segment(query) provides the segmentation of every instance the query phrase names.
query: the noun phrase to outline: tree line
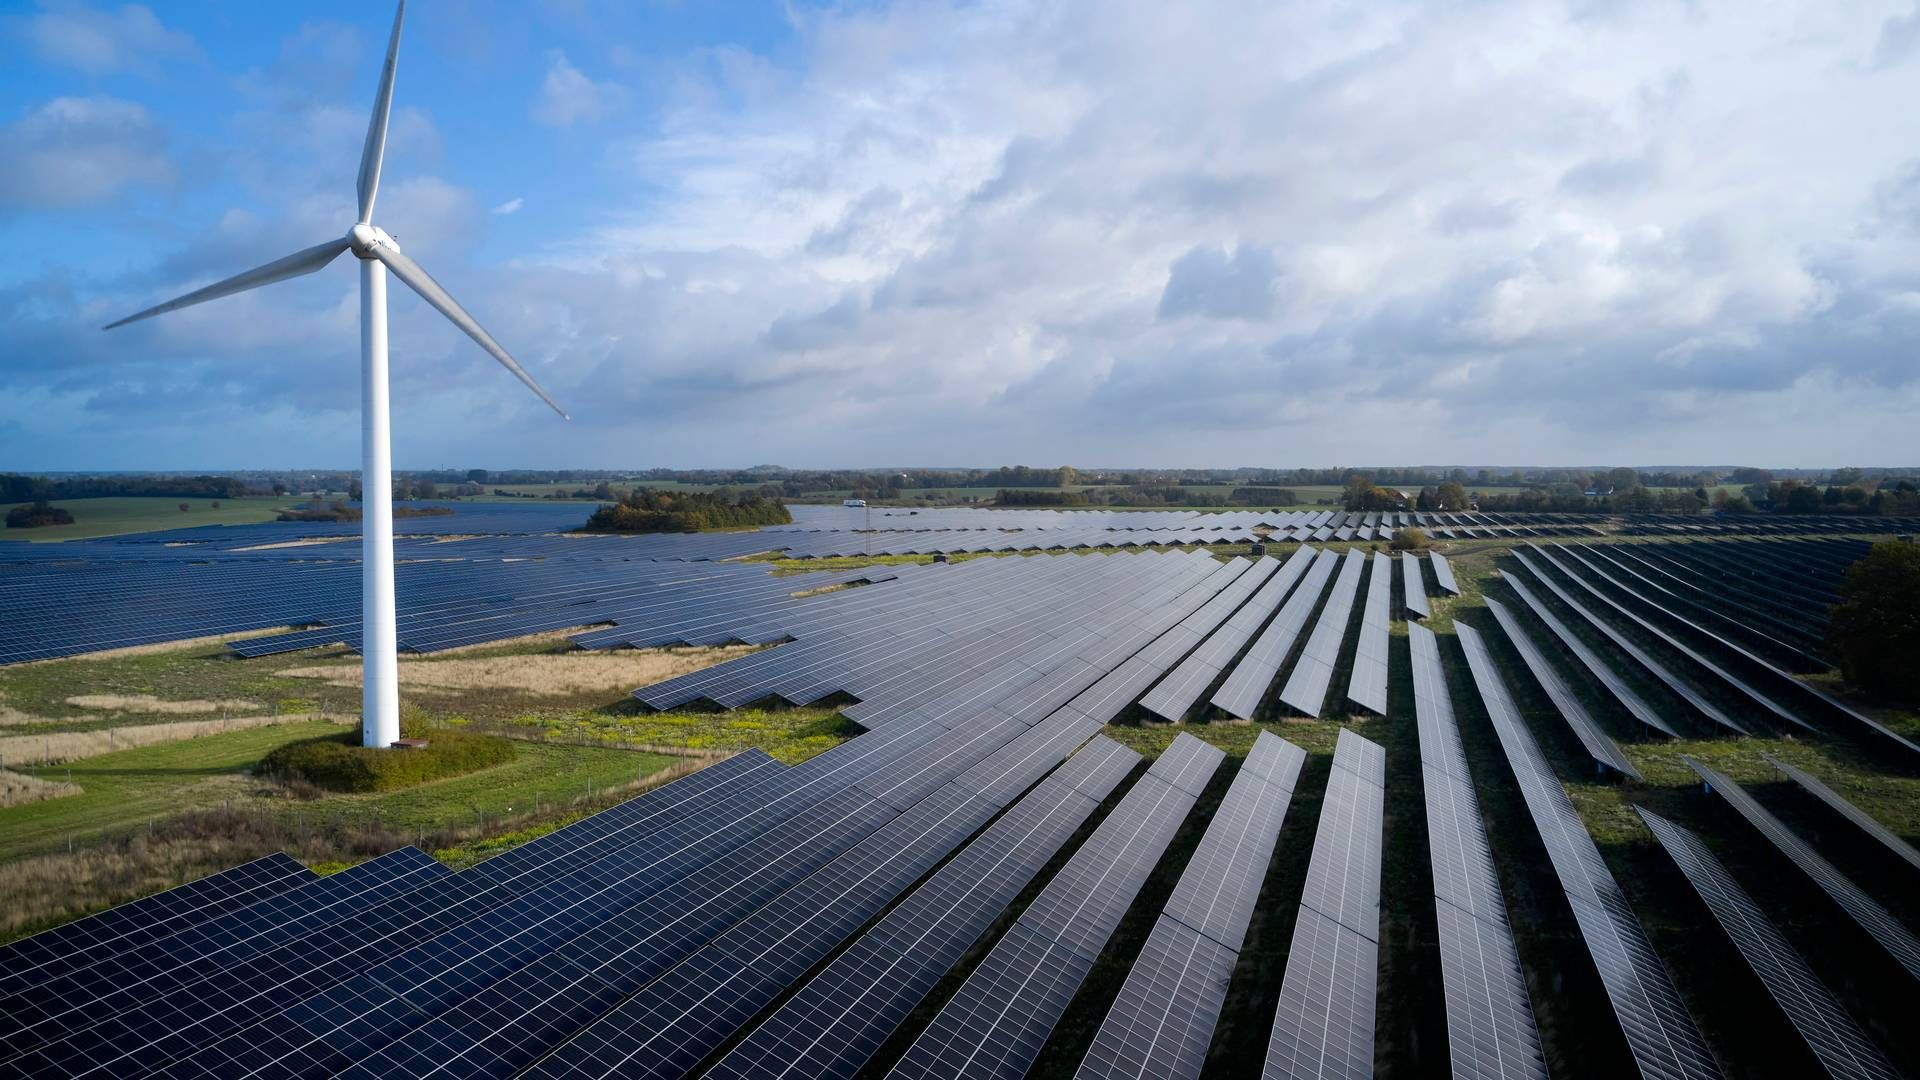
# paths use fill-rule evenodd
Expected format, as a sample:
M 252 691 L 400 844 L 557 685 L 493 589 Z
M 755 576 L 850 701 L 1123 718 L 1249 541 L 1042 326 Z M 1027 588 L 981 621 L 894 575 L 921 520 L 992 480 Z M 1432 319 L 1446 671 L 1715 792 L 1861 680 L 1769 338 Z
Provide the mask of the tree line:
M 756 496 L 728 497 L 712 493 L 671 491 L 651 488 L 639 488 L 629 492 L 618 502 L 601 506 L 591 516 L 582 531 L 644 533 L 687 532 L 791 523 L 792 516 L 783 504 Z

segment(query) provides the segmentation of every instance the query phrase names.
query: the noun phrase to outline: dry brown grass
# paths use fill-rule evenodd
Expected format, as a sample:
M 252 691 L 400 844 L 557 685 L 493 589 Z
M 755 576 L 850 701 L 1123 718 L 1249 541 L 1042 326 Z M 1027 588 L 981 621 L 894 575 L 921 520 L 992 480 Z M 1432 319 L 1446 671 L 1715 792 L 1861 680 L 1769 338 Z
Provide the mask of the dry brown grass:
M 11 807 L 79 793 L 83 790 L 80 786 L 70 783 L 44 780 L 33 776 L 0 768 L 0 808 Z
M 88 716 L 53 718 L 39 716 L 16 709 L 7 704 L 4 700 L 0 700 L 0 728 L 24 726 L 46 723 L 78 724 L 94 721 L 96 717 Z
M 316 713 L 291 713 L 279 715 L 261 715 L 171 722 L 86 731 L 0 737 L 0 765 L 49 764 L 74 760 L 122 750 L 231 731 L 316 720 L 325 720 L 343 724 L 358 724 L 359 716 Z
M 257 710 L 263 707 L 259 703 L 240 699 L 210 700 L 194 699 L 169 701 L 150 695 L 91 694 L 72 696 L 65 699 L 66 703 L 75 707 L 112 712 L 126 712 L 148 714 L 201 714 L 225 711 Z
M 668 649 L 582 651 L 560 654 L 516 655 L 447 660 L 424 660 L 398 665 L 403 690 L 455 693 L 482 690 L 499 690 L 544 697 L 562 697 L 602 691 L 623 692 L 698 670 L 756 650 L 757 645 Z M 276 674 L 289 677 L 321 679 L 334 686 L 359 687 L 362 673 L 358 667 L 310 667 L 284 670 Z
M 1 942 L 185 883 L 278 850 L 311 866 L 336 869 L 412 843 L 457 868 L 509 849 L 650 788 L 697 770 L 705 763 L 690 760 L 630 783 L 604 789 L 565 805 L 505 819 L 493 818 L 483 827 L 446 828 L 421 834 L 394 829 L 375 819 L 352 819 L 317 827 L 276 813 L 231 808 L 190 811 L 80 849 L 26 857 L 0 864 L 0 937 Z

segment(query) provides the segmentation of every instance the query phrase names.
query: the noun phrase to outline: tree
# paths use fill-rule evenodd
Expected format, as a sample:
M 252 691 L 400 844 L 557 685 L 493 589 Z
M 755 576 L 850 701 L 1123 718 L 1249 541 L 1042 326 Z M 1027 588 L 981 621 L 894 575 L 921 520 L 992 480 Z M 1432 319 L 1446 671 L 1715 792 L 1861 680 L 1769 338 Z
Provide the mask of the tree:
M 190 511 L 190 504 L 183 502 L 178 504 L 177 509 L 178 507 L 179 512 L 186 513 Z
M 1639 475 L 1636 470 L 1626 467 L 1612 468 L 1607 475 L 1612 491 L 1616 493 L 1625 493 L 1641 485 Z
M 466 473 L 466 479 L 472 483 L 484 485 L 489 482 L 489 472 L 485 469 L 469 469 Z
M 1467 492 L 1461 483 L 1450 480 L 1438 486 L 1435 495 L 1438 510 L 1457 511 L 1465 509 L 1468 503 Z
M 1062 465 L 1059 470 L 1059 478 L 1058 487 L 1070 487 L 1079 483 L 1077 470 L 1069 465 Z
M 5 519 L 6 528 L 30 528 L 74 523 L 73 515 L 65 509 L 55 507 L 45 500 L 40 498 L 29 505 L 17 506 L 7 512 Z
M 1412 527 L 1397 529 L 1393 534 L 1390 544 L 1392 549 L 1405 551 L 1426 549 L 1430 542 L 1422 529 Z
M 1866 556 L 1849 567 L 1840 590 L 1842 601 L 1833 607 L 1827 642 L 1848 684 L 1881 698 L 1904 701 L 1920 697 L 1920 670 L 1912 660 L 1920 654 L 1920 546 L 1896 541 L 1877 543 Z

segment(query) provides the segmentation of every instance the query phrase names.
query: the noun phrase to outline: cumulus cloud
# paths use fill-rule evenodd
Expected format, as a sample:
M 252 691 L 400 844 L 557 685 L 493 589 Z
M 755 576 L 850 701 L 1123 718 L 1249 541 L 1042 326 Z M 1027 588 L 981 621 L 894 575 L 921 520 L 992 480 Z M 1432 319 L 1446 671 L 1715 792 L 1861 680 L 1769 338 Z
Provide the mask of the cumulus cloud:
M 1278 268 L 1270 252 L 1245 245 L 1232 250 L 1197 246 L 1173 262 L 1158 308 L 1160 318 L 1202 316 L 1219 319 L 1257 319 L 1272 315 L 1277 305 Z
M 569 62 L 564 53 L 556 50 L 548 54 L 548 68 L 532 110 L 535 119 L 548 126 L 565 128 L 597 122 L 609 113 L 624 97 L 624 89 L 611 82 L 595 82 Z
M 167 183 L 175 175 L 167 156 L 167 135 L 152 115 L 141 105 L 104 97 L 82 98 L 56 98 L 0 129 L 0 159 L 7 163 L 0 171 L 0 206 L 39 210 L 75 206 L 104 200 L 129 187 Z
M 148 74 L 165 62 L 195 59 L 200 52 L 191 35 L 165 27 L 149 8 L 139 5 L 125 5 L 113 11 L 80 3 L 46 3 L 42 10 L 21 20 L 21 34 L 32 49 L 46 61 L 96 76 L 130 70 Z
M 499 216 L 511 215 L 519 211 L 525 205 L 522 197 L 517 196 L 496 205 L 489 212 Z
M 612 201 L 576 208 L 585 225 L 500 267 L 473 266 L 488 205 L 449 183 L 381 196 L 408 246 L 570 407 L 578 422 L 557 435 L 454 334 L 396 304 L 395 397 L 411 413 L 402 430 L 437 461 L 859 464 L 1027 461 L 1322 464 L 1388 460 L 1828 463 L 1877 460 L 1911 441 L 1908 418 L 1920 407 L 1920 204 L 1911 147 L 1920 144 L 1920 64 L 1897 60 L 1912 5 L 1616 5 L 1575 14 L 1547 0 L 1378 4 L 1327 12 L 1292 4 L 1197 10 L 1147 2 L 927 3 L 796 9 L 793 41 L 770 57 L 729 48 L 686 57 L 652 84 L 665 99 L 639 128 L 624 93 L 550 53 L 533 117 L 556 128 L 600 123 L 591 161 Z M 190 324 L 141 340 L 276 407 L 311 399 L 350 410 L 352 390 L 255 364 Z M 302 285 L 300 318 L 256 333 L 333 342 L 302 347 L 316 369 L 351 363 L 351 280 Z M 72 282 L 19 299 L 37 349 L 94 355 L 61 327 L 91 317 L 101 288 Z M 165 267 L 107 287 L 121 307 L 161 290 Z M 337 141 L 357 139 L 360 105 L 342 113 Z M 146 384 L 163 393 L 184 377 L 156 372 Z

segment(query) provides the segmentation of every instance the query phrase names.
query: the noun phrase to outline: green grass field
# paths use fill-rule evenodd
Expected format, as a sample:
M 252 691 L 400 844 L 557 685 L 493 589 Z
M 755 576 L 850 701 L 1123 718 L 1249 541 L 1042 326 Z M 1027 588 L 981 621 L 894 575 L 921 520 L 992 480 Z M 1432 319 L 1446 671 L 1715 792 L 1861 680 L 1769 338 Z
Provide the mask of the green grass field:
M 26 529 L 0 529 L 0 540 L 24 540 L 43 542 L 212 525 L 245 525 L 276 520 L 278 509 L 299 501 L 293 496 L 249 496 L 222 500 L 217 508 L 212 505 L 215 500 L 148 497 L 113 497 L 55 501 L 52 505 L 68 510 L 75 518 L 74 524 Z M 184 503 L 190 508 L 183 513 L 178 507 Z

